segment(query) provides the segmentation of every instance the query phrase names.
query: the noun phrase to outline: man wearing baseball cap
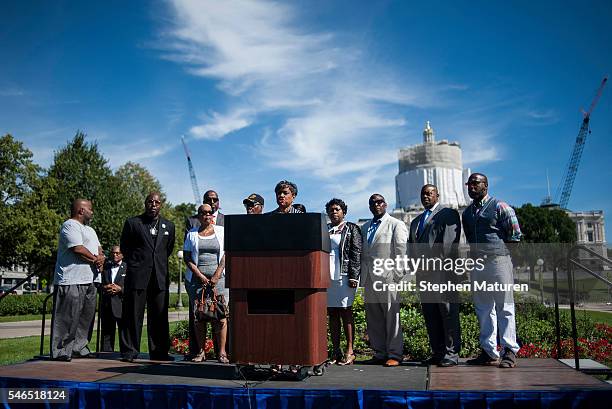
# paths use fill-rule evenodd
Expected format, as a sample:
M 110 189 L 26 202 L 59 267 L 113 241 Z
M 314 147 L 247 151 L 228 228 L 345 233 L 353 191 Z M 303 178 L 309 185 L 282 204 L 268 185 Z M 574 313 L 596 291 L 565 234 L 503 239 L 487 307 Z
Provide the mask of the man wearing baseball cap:
M 253 193 L 243 200 L 243 204 L 245 207 L 247 214 L 262 214 L 264 206 L 264 198 L 260 195 L 256 193 Z

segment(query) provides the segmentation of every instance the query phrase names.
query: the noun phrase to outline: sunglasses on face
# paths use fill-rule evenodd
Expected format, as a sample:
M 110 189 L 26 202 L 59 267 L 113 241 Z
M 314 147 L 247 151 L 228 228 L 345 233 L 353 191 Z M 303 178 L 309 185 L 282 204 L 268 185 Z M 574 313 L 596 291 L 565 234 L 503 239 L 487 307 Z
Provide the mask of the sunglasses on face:
M 212 211 L 200 211 L 202 212 L 198 212 L 199 217 L 200 216 L 207 215 L 212 215 L 215 213 Z
M 385 203 L 385 201 L 381 199 L 376 200 L 370 201 L 370 206 L 380 205 Z
M 206 198 L 204 202 L 207 203 L 215 203 L 219 201 L 219 198 L 209 197 L 207 198 Z
M 244 205 L 247 209 L 255 207 L 260 205 L 260 203 L 249 203 Z
M 481 181 L 478 181 L 472 180 L 473 181 L 469 181 L 464 184 L 467 186 L 476 186 L 485 182 Z

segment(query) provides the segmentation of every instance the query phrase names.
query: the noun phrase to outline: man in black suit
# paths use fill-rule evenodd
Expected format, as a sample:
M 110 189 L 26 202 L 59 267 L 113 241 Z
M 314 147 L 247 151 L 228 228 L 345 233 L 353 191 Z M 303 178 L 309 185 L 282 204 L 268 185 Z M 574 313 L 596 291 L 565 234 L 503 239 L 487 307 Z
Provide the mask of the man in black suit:
M 152 192 L 145 198 L 145 212 L 141 215 L 126 219 L 121 236 L 121 250 L 127 263 L 123 307 L 124 329 L 120 332 L 123 339 L 122 360 L 133 361 L 139 354 L 145 303 L 147 307 L 147 318 L 149 355 L 152 360 L 173 360 L 168 356 L 169 346 L 169 330 L 168 319 L 169 289 L 168 259 L 172 255 L 175 241 L 175 227 L 172 222 L 160 216 L 160 211 L 162 203 L 158 192 Z
M 418 258 L 424 256 L 424 260 L 443 259 L 456 259 L 461 230 L 460 214 L 455 209 L 442 207 L 439 203 L 439 195 L 436 185 L 426 184 L 421 188 L 421 202 L 425 208 L 424 212 L 412 221 L 410 228 L 408 253 L 411 258 Z M 461 347 L 460 334 L 459 307 L 452 292 L 441 293 L 433 291 L 420 293 L 423 313 L 433 356 L 424 363 L 447 367 L 458 365 L 458 355 Z M 433 283 L 444 283 L 456 281 L 456 274 L 452 271 L 444 271 L 440 268 L 433 267 L 434 272 L 429 269 L 416 271 L 417 290 L 421 281 Z
M 123 327 L 122 320 L 122 305 L 124 282 L 126 271 L 126 263 L 123 262 L 123 256 L 119 246 L 113 246 L 111 250 L 111 257 L 112 261 L 106 265 L 102 277 L 101 314 L 102 348 L 102 352 L 113 352 L 115 339 L 116 327 L 118 325 L 120 333 Z M 120 336 L 120 344 L 122 339 Z
M 220 205 L 220 200 L 217 193 L 213 190 L 209 190 L 204 193 L 203 198 L 203 204 L 209 204 L 212 208 L 213 212 L 213 224 L 220 226 L 224 226 L 224 214 L 219 211 Z M 186 221 L 185 232 L 185 236 L 191 229 L 201 226 L 197 214 L 191 216 L 187 217 Z

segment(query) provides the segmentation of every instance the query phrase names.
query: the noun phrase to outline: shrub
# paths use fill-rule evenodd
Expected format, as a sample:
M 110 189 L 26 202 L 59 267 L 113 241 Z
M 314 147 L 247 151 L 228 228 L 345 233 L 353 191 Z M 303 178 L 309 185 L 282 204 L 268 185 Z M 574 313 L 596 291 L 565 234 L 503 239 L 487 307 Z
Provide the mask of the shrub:
M 44 299 L 50 294 L 42 293 L 44 294 L 34 294 L 12 295 L 7 296 L 0 301 L 0 316 L 8 316 L 32 314 L 42 314 L 43 304 Z M 50 314 L 53 307 L 53 299 L 51 298 L 47 304 L 47 313 Z
M 411 306 L 400 309 L 400 321 L 403 333 L 403 339 L 404 353 L 410 360 L 421 360 L 426 359 L 429 354 L 429 342 L 424 318 L 421 309 L 414 306 Z

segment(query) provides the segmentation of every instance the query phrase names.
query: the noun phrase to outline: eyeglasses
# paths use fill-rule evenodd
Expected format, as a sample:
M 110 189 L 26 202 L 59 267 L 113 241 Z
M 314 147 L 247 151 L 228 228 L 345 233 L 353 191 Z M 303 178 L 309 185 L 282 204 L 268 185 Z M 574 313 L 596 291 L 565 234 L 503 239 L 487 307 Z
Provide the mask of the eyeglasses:
M 253 202 L 255 203 L 248 203 L 244 204 L 245 208 L 252 208 L 258 206 L 262 205 L 261 204 L 257 202 Z
M 386 203 L 384 200 L 380 199 L 376 200 L 370 201 L 370 206 L 379 205 Z
M 215 203 L 219 201 L 219 198 L 211 197 L 207 197 L 204 201 L 204 203 Z
M 205 215 L 212 215 L 215 213 L 212 211 L 200 211 L 202 212 L 198 212 L 199 217 L 200 216 Z
M 120 252 L 112 252 L 109 254 L 114 255 L 119 255 L 122 253 Z
M 472 180 L 465 183 L 466 186 L 476 186 L 482 183 L 484 183 L 484 181 L 483 181 Z

